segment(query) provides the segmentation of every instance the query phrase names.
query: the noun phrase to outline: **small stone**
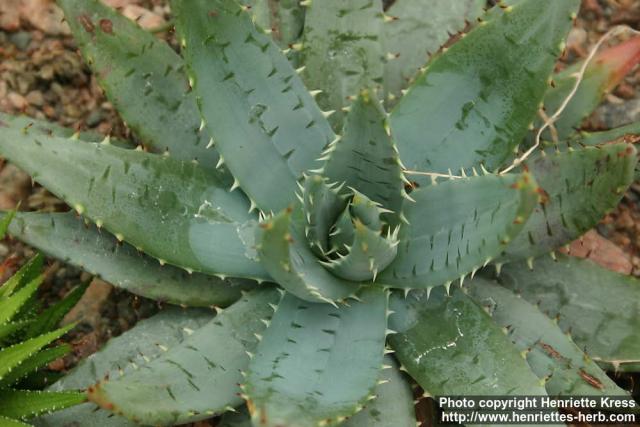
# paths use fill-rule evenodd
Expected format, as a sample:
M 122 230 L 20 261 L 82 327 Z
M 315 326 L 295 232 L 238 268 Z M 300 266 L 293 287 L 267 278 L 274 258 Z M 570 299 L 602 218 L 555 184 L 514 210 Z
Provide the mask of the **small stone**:
M 636 92 L 632 86 L 626 83 L 622 83 L 616 88 L 614 93 L 619 97 L 625 99 L 631 99 L 635 98 Z
M 9 248 L 4 244 L 0 243 L 0 257 L 5 257 L 7 256 L 9 252 Z
M 617 225 L 624 228 L 633 228 L 635 223 L 634 219 L 632 218 L 631 213 L 627 210 L 622 210 L 619 215 L 617 221 Z
M 567 42 L 566 43 L 569 48 L 576 49 L 581 49 L 587 41 L 587 33 L 584 28 L 577 27 L 571 28 L 571 30 L 567 38 Z
M 39 107 L 43 105 L 44 103 L 44 98 L 42 92 L 38 90 L 34 90 L 34 91 L 29 92 L 26 97 L 26 101 L 31 105 L 37 106 Z
M 164 18 L 142 7 L 133 4 L 129 4 L 122 9 L 123 15 L 132 20 L 136 21 L 142 28 L 147 29 L 154 29 L 160 27 L 166 23 Z
M 23 31 L 19 31 L 11 35 L 8 39 L 20 50 L 25 51 L 28 47 L 31 41 L 32 37 L 30 32 Z
M 102 319 L 101 314 L 103 305 L 106 303 L 113 289 L 113 286 L 97 278 L 93 280 L 80 300 L 76 305 L 63 319 L 62 324 L 65 325 L 75 322 L 82 322 L 91 326 L 93 330 L 99 329 L 102 323 Z
M 16 31 L 20 28 L 20 10 L 21 0 L 2 0 L 0 3 L 0 29 L 11 32 Z
M 618 103 L 613 103 L 609 102 L 604 104 L 597 108 L 594 114 L 594 121 L 597 123 L 601 123 L 604 129 L 610 129 L 635 122 L 640 121 L 640 99 L 633 99 Z
M 65 363 L 63 358 L 59 358 L 49 363 L 48 368 L 49 369 L 58 372 L 62 372 L 65 368 Z
M 20 110 L 20 111 L 25 109 L 28 105 L 28 103 L 26 99 L 21 95 L 15 92 L 11 92 L 8 94 L 8 98 L 11 104 L 15 109 Z
M 610 241 L 601 236 L 594 230 L 591 230 L 579 239 L 570 244 L 569 254 L 581 258 L 587 258 L 605 268 L 624 274 L 629 274 L 634 269 L 629 255 L 625 253 L 622 249 Z
M 20 12 L 22 19 L 28 22 L 36 28 L 48 34 L 55 35 L 63 35 L 70 34 L 70 30 L 67 24 L 64 20 L 64 14 L 61 9 L 57 6 L 53 0 L 20 0 Z
M 99 109 L 94 109 L 89 115 L 86 120 L 87 125 L 90 127 L 94 127 L 96 126 L 102 121 L 103 117 L 102 111 Z
M 29 175 L 22 171 L 12 164 L 5 164 L 0 173 L 0 210 L 7 210 L 14 209 L 18 203 L 26 200 L 30 192 L 31 186 L 31 179 Z
M 127 6 L 132 4 L 136 5 L 140 3 L 140 1 L 138 0 L 102 0 L 102 2 L 106 5 L 116 9 L 121 9 Z

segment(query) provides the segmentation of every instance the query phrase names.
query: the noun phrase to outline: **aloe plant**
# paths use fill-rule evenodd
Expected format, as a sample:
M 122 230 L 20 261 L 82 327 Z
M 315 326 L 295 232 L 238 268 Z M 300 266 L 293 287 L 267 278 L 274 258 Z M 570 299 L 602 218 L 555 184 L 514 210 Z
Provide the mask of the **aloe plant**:
M 0 153 L 69 204 L 78 214 L 19 213 L 9 229 L 13 235 L 132 292 L 177 304 L 215 308 L 216 313 L 175 309 L 142 323 L 88 360 L 54 388 L 85 387 L 90 403 L 41 419 L 43 425 L 61 425 L 77 418 L 102 425 L 174 425 L 225 414 L 222 425 L 293 426 L 415 426 L 408 375 L 430 394 L 629 395 L 607 378 L 603 369 L 635 369 L 640 359 L 638 319 L 632 305 L 622 314 L 615 299 L 600 297 L 594 280 L 601 277 L 629 305 L 640 300 L 639 283 L 556 255 L 551 269 L 549 254 L 580 236 L 614 208 L 633 179 L 637 160 L 635 147 L 619 137 L 636 128 L 586 135 L 572 130 L 639 59 L 640 43 L 636 38 L 592 63 L 575 99 L 589 99 L 589 105 L 575 104 L 562 118 L 562 138 L 545 145 L 511 173 L 502 173 L 529 139 L 541 105 L 553 108 L 571 83 L 570 74 L 551 74 L 579 5 L 579 0 L 521 0 L 498 5 L 482 14 L 479 1 L 435 2 L 433 8 L 420 7 L 417 0 L 398 0 L 385 12 L 381 1 L 317 2 L 207 0 L 171 1 L 181 53 L 95 0 L 59 0 L 82 52 L 104 90 L 138 138 L 130 143 L 76 133 L 40 122 L 4 117 L 0 131 Z M 531 305 L 543 297 L 537 279 L 555 282 L 567 298 L 538 307 Z M 586 317 L 578 308 L 587 299 L 607 336 L 577 327 Z M 462 30 L 469 20 L 478 23 L 447 49 L 436 52 L 449 33 Z M 586 268 L 593 270 L 589 284 L 574 287 L 571 278 Z M 491 278 L 489 267 L 510 274 Z M 561 318 L 556 326 L 543 312 Z
M 35 294 L 44 279 L 41 273 L 43 257 L 38 254 L 23 266 L 19 271 L 0 286 L 0 425 L 9 427 L 18 426 L 29 426 L 24 421 L 39 415 L 63 409 L 87 401 L 84 392 L 72 391 L 44 392 L 40 390 L 49 382 L 54 381 L 55 375 L 44 371 L 48 364 L 70 352 L 71 348 L 67 345 L 48 346 L 69 331 L 73 325 L 56 329 L 57 325 L 63 317 L 76 303 L 84 292 L 84 287 L 78 287 L 73 290 L 61 301 L 42 311 L 38 310 L 39 302 Z M 4 237 L 13 213 L 9 213 L 0 224 L 0 241 Z

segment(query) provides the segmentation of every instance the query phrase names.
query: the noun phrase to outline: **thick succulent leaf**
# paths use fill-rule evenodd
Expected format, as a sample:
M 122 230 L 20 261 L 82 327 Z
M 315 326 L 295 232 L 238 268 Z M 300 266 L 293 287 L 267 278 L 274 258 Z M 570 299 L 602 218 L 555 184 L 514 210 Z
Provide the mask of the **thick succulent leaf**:
M 11 346 L 0 349 L 0 385 L 6 377 L 11 374 L 12 370 L 18 367 L 41 349 L 50 343 L 63 335 L 71 329 L 73 325 L 67 326 L 32 339 L 27 340 Z
M 255 282 L 239 279 L 220 278 L 197 273 L 189 274 L 184 270 L 170 266 L 161 266 L 158 261 L 141 253 L 128 244 L 119 242 L 114 236 L 91 225 L 87 225 L 73 214 L 20 213 L 10 229 L 12 235 L 50 255 L 82 268 L 116 286 L 141 296 L 171 303 L 192 306 L 226 306 L 240 298 L 241 292 L 255 287 Z
M 426 62 L 429 57 L 434 53 L 454 34 L 464 29 L 468 22 L 474 22 L 482 13 L 487 1 L 481 0 L 430 0 L 427 6 L 422 0 L 399 0 L 394 2 L 387 11 L 388 18 L 384 22 L 382 39 L 388 60 L 385 64 L 384 75 L 384 86 L 389 102 L 401 96 L 401 91 L 406 88 Z
M 25 331 L 25 338 L 32 338 L 52 330 L 56 328 L 65 315 L 74 307 L 83 295 L 88 285 L 89 284 L 82 284 L 74 288 L 61 300 L 41 312 L 33 321 Z
M 37 290 L 42 283 L 44 278 L 43 276 L 40 276 L 35 279 L 9 297 L 0 300 L 0 324 L 4 324 L 12 320 L 21 310 Z
M 418 189 L 410 194 L 416 203 L 407 203 L 404 210 L 408 224 L 402 226 L 400 230 L 398 254 L 393 263 L 377 277 L 379 284 L 403 288 L 428 288 L 448 283 L 457 279 L 463 279 L 465 275 L 484 265 L 499 254 L 521 229 L 532 211 L 537 200 L 536 185 L 531 176 L 526 173 L 522 175 L 487 175 L 447 181 Z
M 0 393 L 0 415 L 5 417 L 22 419 L 57 410 L 63 409 L 86 401 L 86 395 L 81 392 L 51 392 L 19 390 L 2 390 Z
M 413 427 L 417 425 L 412 392 L 408 383 L 398 368 L 397 362 L 391 356 L 386 356 L 384 360 L 385 369 L 382 370 L 378 384 L 374 392 L 376 399 L 368 403 L 363 410 L 352 417 L 342 424 L 343 427 Z
M 506 249 L 503 259 L 512 260 L 533 257 L 549 252 L 573 240 L 597 224 L 600 219 L 617 205 L 628 186 L 632 183 L 637 159 L 635 148 L 631 144 L 619 143 L 595 147 L 589 147 L 559 151 L 549 150 L 539 152 L 528 163 L 529 171 L 534 175 L 545 194 L 543 202 L 536 208 L 522 231 Z
M 286 295 L 274 315 L 270 325 L 264 333 L 250 364 L 243 392 L 247 394 L 248 404 L 255 425 L 263 427 L 272 426 L 307 427 L 337 423 L 358 412 L 369 399 L 375 387 L 382 364 L 387 322 L 386 315 L 388 294 L 383 290 L 370 288 L 359 295 L 361 300 L 339 308 L 326 304 L 310 303 L 299 299 L 292 295 Z
M 335 111 L 331 119 L 334 125 L 339 129 L 342 125 L 343 115 L 342 108 L 346 106 L 349 97 L 355 95 L 363 88 L 382 84 L 384 69 L 384 55 L 381 42 L 383 16 L 382 12 L 383 4 L 382 0 L 354 0 L 347 2 L 340 0 L 324 0 L 310 3 L 306 14 L 302 46 L 302 60 L 305 65 L 303 76 L 306 84 L 310 89 L 323 91 L 316 98 L 323 109 Z
M 39 369 L 44 367 L 51 362 L 58 359 L 71 352 L 71 347 L 67 345 L 62 345 L 41 350 L 29 357 L 3 377 L 0 383 L 0 388 L 7 388 L 35 372 Z
M 640 135 L 640 122 L 637 122 L 605 131 L 595 132 L 580 132 L 580 134 L 570 139 L 569 142 L 576 142 L 583 145 L 594 146 L 621 140 L 626 141 L 627 137 L 631 143 L 638 142 L 637 140 Z
M 0 298 L 4 298 L 8 297 L 18 290 L 30 283 L 38 277 L 40 276 L 43 267 L 44 257 L 38 253 L 30 259 L 12 276 L 0 287 Z
M 295 209 L 288 209 L 261 224 L 255 240 L 259 242 L 258 250 L 262 264 L 277 283 L 289 292 L 304 300 L 315 302 L 328 302 L 332 303 L 352 295 L 357 291 L 359 284 L 354 282 L 350 282 L 333 275 L 322 266 L 305 239 L 303 214 L 299 206 Z
M 326 163 L 321 174 L 333 182 L 344 183 L 349 187 L 353 188 L 397 215 L 401 210 L 404 192 L 404 178 L 398 152 L 391 138 L 386 129 L 386 114 L 372 93 L 363 90 L 354 102 L 347 117 L 342 138 L 334 140 L 325 152 Z
M 321 263 L 336 275 L 347 280 L 356 281 L 365 281 L 373 278 L 375 280 L 378 272 L 384 270 L 395 258 L 398 251 L 398 247 L 397 232 L 392 234 L 383 235 L 380 230 L 373 230 L 364 225 L 360 220 L 354 219 L 354 235 L 353 242 L 347 247 L 348 251 L 345 255 L 338 254 L 338 258 Z
M 198 112 L 195 95 L 190 91 L 182 59 L 169 45 L 97 0 L 61 0 L 57 2 L 61 7 L 84 56 L 107 95 L 128 125 L 145 144 L 154 151 L 169 151 L 173 157 L 184 160 L 198 160 L 211 168 L 218 163 L 219 157 L 215 150 L 208 146 L 210 137 L 207 131 L 199 128 L 201 122 Z
M 616 395 L 628 397 L 628 393 L 616 385 L 596 363 L 584 354 L 582 350 L 550 319 L 535 306 L 494 282 L 478 277 L 469 286 L 469 292 L 476 302 L 485 307 L 493 319 L 499 326 L 507 329 L 508 335 L 516 348 L 526 353 L 527 362 L 538 377 L 545 380 L 545 387 L 549 396 L 593 396 L 600 395 L 611 396 Z
M 640 37 L 635 37 L 614 47 L 604 50 L 596 55 L 587 67 L 583 78 L 576 93 L 554 125 L 557 132 L 556 137 L 561 141 L 570 136 L 586 117 L 598 106 L 605 94 L 619 84 L 624 77 L 640 62 Z M 544 107 L 548 116 L 553 115 L 561 105 L 575 86 L 577 74 L 583 66 L 583 62 L 579 62 L 556 74 L 553 78 L 554 86 L 547 91 L 544 100 Z M 552 134 L 548 132 L 542 135 L 546 138 L 550 138 Z
M 302 197 L 303 208 L 305 213 L 305 235 L 312 249 L 317 256 L 322 256 L 329 252 L 329 237 L 332 227 L 339 216 L 345 209 L 347 202 L 346 197 L 339 195 L 339 188 L 329 184 L 326 179 L 318 175 L 313 175 L 305 178 Z
M 557 262 L 548 257 L 538 258 L 534 263 L 534 270 L 530 271 L 524 262 L 508 264 L 503 267 L 498 280 L 502 285 L 514 291 L 533 304 L 537 304 L 541 311 L 558 320 L 558 324 L 565 332 L 569 332 L 574 342 L 592 358 L 608 369 L 636 371 L 640 368 L 640 327 L 638 303 L 640 299 L 640 284 L 637 279 L 606 270 L 588 261 L 562 255 L 558 255 Z
M 277 1 L 267 0 L 241 0 L 241 3 L 251 7 L 251 11 L 254 17 L 256 25 L 266 30 L 270 31 L 271 36 L 280 47 L 286 48 L 295 41 L 296 41 L 301 34 L 304 24 L 305 13 L 304 8 L 298 0 L 281 0 Z
M 579 0 L 524 0 L 506 8 L 495 7 L 484 17 L 485 21 L 443 53 L 433 58 L 422 75 L 415 82 L 390 115 L 390 125 L 404 163 L 409 169 L 445 173 L 450 169 L 456 171 L 484 164 L 490 170 L 498 168 L 525 135 L 536 114 L 547 86 L 547 80 L 562 49 L 561 43 L 571 27 L 571 16 L 578 11 Z
M 16 332 L 24 328 L 32 322 L 32 320 L 27 320 L 23 321 L 16 321 L 7 323 L 0 325 L 0 343 L 2 343 L 5 338 L 9 337 Z
M 202 309 L 183 309 L 175 307 L 171 307 L 147 319 L 140 321 L 131 329 L 120 336 L 112 339 L 100 350 L 81 361 L 79 365 L 63 378 L 50 388 L 59 391 L 77 388 L 85 388 L 99 381 L 104 377 L 116 378 L 120 376 L 138 371 L 140 367 L 159 356 L 164 355 L 168 348 L 174 348 L 190 337 L 191 334 L 208 324 L 214 319 L 214 312 Z
M 346 208 L 344 210 L 336 220 L 335 226 L 330 235 L 331 252 L 347 251 L 349 246 L 352 245 L 355 234 L 355 228 L 351 214 L 351 207 L 353 207 L 353 200 L 352 203 Z
M 42 390 L 58 380 L 64 376 L 64 372 L 53 371 L 46 369 L 40 369 L 29 374 L 17 383 L 14 388 L 18 389 L 33 390 Z
M 151 360 L 164 353 L 166 349 L 174 347 L 184 340 L 189 334 L 211 321 L 214 315 L 211 311 L 199 309 L 181 309 L 173 307 L 165 310 L 147 319 L 140 321 L 131 329 L 118 337 L 111 339 L 102 349 L 81 361 L 79 365 L 63 378 L 49 388 L 55 391 L 86 388 L 104 377 L 117 378 L 130 372 L 135 372 Z M 92 427 L 130 427 L 139 425 L 107 411 L 98 408 L 92 403 L 88 403 L 41 417 L 34 424 L 40 427 L 70 427 L 78 423 L 83 426 Z
M 248 352 L 254 352 L 258 341 L 255 335 L 261 335 L 280 297 L 280 293 L 272 288 L 252 291 L 198 330 L 194 331 L 184 340 L 144 366 L 144 368 L 115 379 L 105 379 L 88 389 L 89 399 L 104 408 L 143 424 L 160 425 L 174 425 L 209 418 L 241 403 L 238 385 L 242 379 L 240 372 L 246 369 L 249 361 Z M 148 396 L 155 396 L 151 401 Z
M 411 293 L 406 299 L 394 293 L 389 307 L 396 313 L 389 317 L 389 327 L 399 333 L 390 336 L 390 341 L 400 362 L 424 390 L 432 395 L 545 395 L 545 390 L 522 357 L 502 331 L 482 309 L 457 288 L 450 297 L 446 295 L 443 288 L 439 288 L 430 293 L 423 291 Z
M 381 219 L 381 216 L 383 212 L 380 208 L 378 203 L 375 202 L 365 195 L 353 189 L 353 195 L 349 205 L 350 214 L 353 220 L 357 219 L 370 229 L 375 230 L 382 230 L 384 225 Z
M 90 131 L 77 132 L 76 130 L 64 127 L 48 121 L 36 119 L 23 115 L 11 115 L 0 112 L 0 127 L 10 127 L 14 129 L 24 129 L 31 133 L 39 133 L 45 135 L 56 136 L 66 138 L 77 138 L 82 141 L 91 142 L 103 142 L 107 136 L 98 132 Z M 135 145 L 128 141 L 109 137 L 110 143 L 123 148 L 135 148 Z
M 177 16 L 176 22 L 202 115 L 214 139 L 218 150 L 239 184 L 258 207 L 266 211 L 280 211 L 295 199 L 296 181 L 304 171 L 319 166 L 316 161 L 325 145 L 333 139 L 334 135 L 329 124 L 287 59 L 271 39 L 253 26 L 250 13 L 232 0 L 194 0 L 189 2 L 171 1 L 172 9 Z
M 384 363 L 374 394 L 376 398 L 365 405 L 363 410 L 351 417 L 340 425 L 344 427 L 416 427 L 416 418 L 412 392 L 408 383 L 398 368 L 397 362 L 391 356 L 385 356 Z M 244 405 L 235 412 L 224 413 L 217 427 L 252 427 L 251 417 Z
M 6 237 L 7 231 L 11 223 L 11 222 L 15 216 L 16 211 L 14 210 L 8 212 L 1 217 L 0 218 L 0 240 L 2 240 Z
M 18 420 L 13 419 L 1 416 L 0 417 L 0 426 L 5 427 L 32 427 L 28 424 L 22 422 Z
M 268 279 L 266 274 L 252 254 L 253 250 L 243 239 L 252 237 L 253 222 L 246 199 L 238 192 L 230 192 L 213 172 L 194 163 L 134 150 L 127 150 L 104 144 L 86 143 L 79 144 L 72 140 L 32 134 L 0 128 L 0 154 L 31 174 L 36 180 L 94 222 L 152 256 L 187 269 L 231 276 Z

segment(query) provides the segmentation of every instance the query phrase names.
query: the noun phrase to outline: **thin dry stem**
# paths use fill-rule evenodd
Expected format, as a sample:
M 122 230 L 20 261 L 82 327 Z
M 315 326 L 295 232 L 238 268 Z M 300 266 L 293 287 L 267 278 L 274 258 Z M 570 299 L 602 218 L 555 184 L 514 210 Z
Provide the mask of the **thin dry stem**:
M 534 145 L 527 150 L 523 155 L 515 159 L 509 167 L 500 172 L 500 174 L 505 174 L 517 167 L 524 161 L 540 146 L 541 136 L 543 132 L 554 124 L 578 91 L 579 86 L 583 79 L 587 68 L 604 42 L 614 36 L 628 31 L 633 34 L 640 34 L 640 31 L 635 30 L 628 26 L 624 25 L 614 27 L 602 36 L 590 52 L 587 58 L 576 75 L 576 81 L 571 91 L 556 112 L 552 116 L 545 119 L 543 126 L 537 132 Z

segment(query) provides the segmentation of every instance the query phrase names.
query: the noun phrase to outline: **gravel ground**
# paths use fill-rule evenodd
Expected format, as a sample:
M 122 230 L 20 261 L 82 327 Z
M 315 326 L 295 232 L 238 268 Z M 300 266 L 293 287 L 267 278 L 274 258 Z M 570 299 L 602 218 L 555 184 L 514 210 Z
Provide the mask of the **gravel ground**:
M 119 137 L 132 138 L 129 131 L 105 97 L 81 59 L 60 12 L 50 0 L 0 0 L 0 111 L 13 114 L 21 113 L 40 119 L 45 119 L 80 130 L 92 129 Z M 51 367 L 57 370 L 68 369 L 80 359 L 94 352 L 112 336 L 116 336 L 133 326 L 138 320 L 154 313 L 158 307 L 156 303 L 121 291 L 76 269 L 54 260 L 48 260 L 45 283 L 41 291 L 45 301 L 55 301 L 80 282 L 92 281 L 87 293 L 67 319 L 81 322 L 70 336 L 75 353 Z M 640 183 L 635 183 L 618 208 L 604 219 L 600 225 L 581 242 L 574 243 L 572 251 L 575 255 L 588 256 L 614 269 L 640 276 Z M 571 33 L 563 61 L 568 63 L 585 56 L 601 35 L 614 25 L 625 24 L 640 29 L 640 0 L 584 0 L 577 27 Z M 23 210 L 67 211 L 65 205 L 41 187 L 33 184 L 27 175 L 0 159 L 0 209 L 12 209 L 20 202 Z M 636 69 L 606 100 L 584 124 L 584 128 L 592 130 L 605 129 L 640 120 L 640 69 Z M 104 0 L 149 29 L 163 28 L 169 17 L 165 0 Z M 8 240 L 0 243 L 0 280 L 7 277 L 35 252 L 17 241 Z M 424 404 L 419 407 L 419 413 L 428 413 L 433 410 Z M 618 379 L 630 385 L 634 378 Z

